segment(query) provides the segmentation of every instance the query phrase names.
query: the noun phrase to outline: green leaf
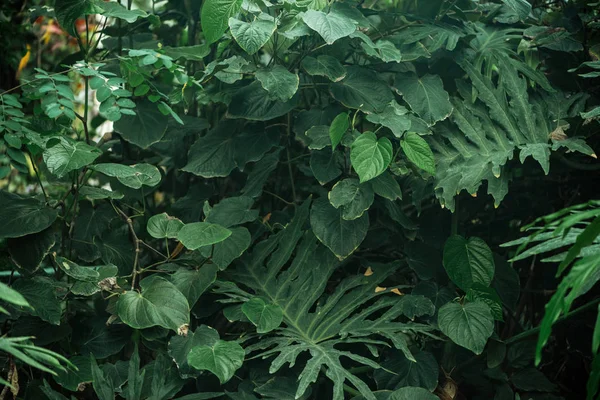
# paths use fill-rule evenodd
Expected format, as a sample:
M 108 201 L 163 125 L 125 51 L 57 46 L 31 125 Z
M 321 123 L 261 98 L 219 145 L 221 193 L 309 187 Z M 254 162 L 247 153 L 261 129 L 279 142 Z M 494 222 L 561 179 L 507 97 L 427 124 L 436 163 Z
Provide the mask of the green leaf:
M 0 281 L 0 300 L 13 304 L 17 306 L 27 307 L 31 308 L 29 302 L 17 291 L 8 286 Z
M 57 218 L 58 211 L 47 206 L 40 201 L 32 197 L 24 198 L 16 194 L 0 191 L 0 219 L 2 223 L 0 227 L 0 238 L 16 238 L 43 231 L 51 225 Z
M 230 17 L 228 22 L 233 36 L 242 49 L 244 50 L 250 55 L 254 54 L 267 43 L 275 30 L 277 26 L 273 17 L 267 14 L 261 13 L 250 22 L 246 22 Z
M 503 12 L 501 16 L 496 18 L 499 22 L 508 23 L 515 23 L 519 21 L 523 21 L 527 19 L 532 10 L 532 4 L 525 0 L 501 0 L 504 4 L 504 8 Z
M 179 231 L 184 225 L 182 221 L 165 213 L 161 213 L 153 216 L 148 220 L 147 226 L 147 230 L 149 234 L 153 237 L 157 239 L 170 238 L 172 239 L 177 237 Z
M 232 118 L 242 118 L 251 120 L 264 121 L 270 120 L 286 114 L 294 108 L 298 102 L 298 93 L 287 102 L 282 102 L 272 99 L 269 92 L 262 88 L 260 82 L 255 82 L 237 91 L 232 99 L 228 109 L 228 115 Z
M 126 396 L 127 400 L 140 400 L 142 395 L 142 388 L 146 371 L 145 370 L 140 373 L 140 360 L 137 342 L 133 353 L 129 361 L 129 365 L 127 379 Z
M 61 178 L 70 172 L 81 168 L 92 163 L 97 158 L 103 153 L 100 150 L 82 142 L 72 142 L 62 137 L 60 142 L 44 151 L 43 154 L 44 161 L 49 171 L 59 178 Z
M 442 332 L 450 338 L 453 342 L 478 354 L 482 353 L 489 337 L 492 335 L 494 327 L 494 320 L 490 309 L 488 305 L 482 302 L 476 302 L 463 305 L 456 303 L 448 303 L 440 308 L 438 316 L 438 324 Z
M 187 356 L 194 347 L 201 346 L 213 346 L 219 339 L 219 333 L 214 329 L 205 325 L 200 325 L 194 332 L 189 331 L 187 336 L 176 335 L 171 338 L 168 345 L 168 352 L 177 365 L 180 374 L 182 378 L 195 378 L 199 373 L 189 365 Z
M 114 388 L 112 383 L 102 369 L 100 369 L 95 358 L 92 355 L 91 360 L 91 366 L 92 380 L 93 388 L 99 400 L 115 400 Z
M 321 11 L 309 10 L 305 12 L 302 18 L 305 23 L 312 29 L 318 33 L 328 44 L 332 44 L 337 40 L 342 38 L 348 36 L 356 30 L 356 23 L 338 10 L 337 8 L 332 8 L 327 14 Z
M 54 256 L 55 264 L 66 274 L 74 279 L 79 281 L 90 282 L 97 282 L 99 277 L 99 273 L 91 267 L 83 267 L 63 257 L 58 256 Z
M 58 370 L 56 376 L 54 376 L 54 380 L 61 386 L 70 391 L 77 391 L 80 384 L 87 383 L 91 383 L 93 379 L 92 376 L 92 371 L 91 360 L 89 356 L 84 356 L 78 355 L 70 358 L 69 360 L 77 369 L 70 368 L 63 370 Z
M 243 304 L 241 309 L 244 314 L 257 328 L 257 333 L 266 333 L 278 328 L 283 320 L 283 313 L 280 307 L 274 304 L 267 303 L 262 299 L 258 297 L 254 297 Z
M 19 267 L 33 273 L 40 267 L 42 262 L 56 243 L 55 232 L 51 227 L 40 232 L 33 234 L 7 240 L 8 250 L 13 262 Z
M 368 113 L 383 111 L 386 107 L 394 98 L 387 83 L 380 78 L 377 73 L 372 70 L 356 66 L 351 66 L 347 68 L 347 76 L 342 80 L 332 84 L 330 90 L 333 97 L 347 107 L 362 110 Z
M 211 261 L 221 270 L 225 270 L 232 262 L 243 254 L 250 246 L 252 238 L 250 232 L 244 227 L 230 228 L 232 233 L 228 238 L 221 242 L 213 245 L 200 248 L 200 253 L 205 257 L 211 257 Z
M 516 388 L 524 391 L 551 392 L 557 391 L 556 385 L 548 380 L 544 373 L 535 368 L 531 367 L 517 371 L 512 375 L 510 379 L 512 383 Z
M 329 136 L 329 127 L 325 125 L 317 125 L 312 127 L 306 131 L 306 137 L 310 140 L 309 149 L 314 150 L 319 150 L 323 149 L 331 144 L 331 140 Z
M 55 13 L 58 23 L 70 34 L 76 38 L 77 34 L 75 24 L 76 20 L 86 15 L 95 14 L 102 12 L 102 9 L 96 1 L 92 0 L 57 0 L 54 5 L 55 9 Z
M 364 212 L 368 210 L 373 202 L 374 198 L 374 193 L 370 186 L 366 184 L 360 184 L 358 180 L 349 178 L 338 182 L 333 187 L 328 196 L 330 203 L 337 209 L 341 208 L 343 220 L 354 220 L 362 216 Z
M 326 77 L 333 82 L 337 82 L 343 79 L 346 75 L 346 69 L 336 58 L 328 55 L 320 55 L 316 58 L 309 56 L 305 57 L 302 61 L 302 66 L 309 75 L 316 76 L 322 76 Z
M 103 16 L 117 18 L 127 21 L 128 23 L 132 23 L 136 22 L 138 18 L 145 18 L 149 15 L 146 12 L 140 9 L 129 9 L 120 4 L 121 3 L 114 2 L 96 1 L 96 5 L 100 7 L 103 10 L 99 13 L 103 15 Z
M 20 293 L 31 306 L 22 310 L 43 320 L 55 325 L 59 325 L 62 314 L 62 309 L 60 300 L 56 297 L 55 289 L 53 282 L 46 278 L 38 277 L 31 279 L 18 279 L 11 288 Z
M 420 387 L 432 391 L 437 387 L 439 370 L 438 364 L 434 356 L 430 353 L 422 351 L 414 354 L 415 362 L 408 359 L 400 352 L 394 352 L 391 357 L 382 363 L 382 368 L 374 371 L 374 378 L 379 389 L 384 389 L 393 390 L 409 386 L 416 387 Z
M 332 148 L 335 149 L 348 129 L 350 124 L 349 117 L 347 113 L 339 113 L 335 118 L 331 124 L 329 128 L 329 137 L 331 141 Z
M 111 199 L 116 200 L 121 199 L 125 196 L 123 194 L 117 191 L 109 190 L 102 188 L 95 187 L 89 186 L 81 186 L 79 193 L 83 196 L 90 200 L 94 200 Z
M 190 307 L 192 309 L 200 297 L 212 284 L 215 280 L 217 275 L 217 268 L 212 264 L 207 264 L 198 269 L 189 270 L 182 268 L 178 269 L 170 278 L 171 281 L 175 286 L 186 298 Z
M 254 221 L 258 218 L 259 213 L 258 210 L 252 209 L 255 201 L 251 198 L 246 196 L 241 196 L 237 197 L 231 197 L 223 199 L 212 208 L 206 218 L 205 222 L 217 224 L 226 228 Z
M 433 153 L 427 142 L 417 134 L 409 131 L 400 142 L 402 150 L 410 161 L 423 170 L 435 176 L 435 161 Z
M 243 0 L 208 0 L 203 3 L 201 14 L 201 25 L 206 41 L 210 44 L 215 42 L 220 39 L 227 29 L 229 18 L 237 14 L 241 7 Z
M 313 174 L 320 184 L 324 185 L 342 174 L 343 158 L 340 152 L 333 152 L 327 149 L 316 151 L 311 151 L 310 167 Z
M 400 186 L 397 181 L 392 174 L 386 171 L 380 175 L 370 180 L 369 182 L 375 194 L 394 202 L 397 199 L 402 199 L 402 192 Z
M 205 222 L 197 222 L 184 225 L 178 232 L 177 238 L 184 246 L 190 250 L 195 250 L 201 247 L 215 244 L 223 241 L 229 237 L 232 233 L 231 231 L 219 225 Z
M 341 260 L 347 257 L 355 251 L 360 245 L 366 236 L 369 226 L 369 218 L 366 212 L 359 218 L 352 220 L 345 220 L 343 217 L 343 210 L 334 208 L 326 198 L 320 198 L 313 203 L 310 215 L 310 220 L 311 226 L 316 237 L 336 255 Z
M 143 186 L 153 187 L 160 183 L 161 178 L 160 171 L 155 166 L 148 164 L 137 164 L 129 166 L 127 165 L 111 163 L 105 163 L 101 164 L 97 164 L 90 168 L 105 175 L 117 178 L 119 182 L 128 187 L 135 189 L 139 189 Z
M 261 84 L 264 89 L 269 92 L 271 98 L 284 102 L 291 99 L 298 90 L 299 83 L 299 79 L 298 75 L 290 72 L 282 66 L 277 65 L 270 69 L 261 69 L 256 72 L 256 78 Z
M 490 285 L 494 276 L 495 266 L 493 256 L 491 251 L 487 245 L 482 239 L 474 237 L 469 238 L 468 240 L 458 235 L 454 235 L 447 240 L 444 249 L 443 260 L 444 266 L 451 280 L 466 293 L 476 282 L 486 287 Z
M 114 129 L 127 141 L 135 145 L 145 149 L 158 142 L 162 139 L 167 129 L 168 120 L 157 108 L 155 104 L 147 100 L 136 103 L 135 115 L 123 115 L 119 120 L 114 123 Z
M 210 46 L 203 44 L 201 45 L 186 46 L 176 47 L 165 47 L 162 49 L 164 53 L 175 60 L 183 59 L 190 61 L 203 61 L 203 58 L 210 54 Z
M 390 400 L 438 400 L 439 398 L 425 389 L 416 387 L 405 387 L 391 393 L 389 399 Z
M 373 123 L 380 124 L 390 129 L 395 136 L 399 138 L 408 130 L 410 129 L 412 124 L 408 110 L 404 107 L 399 105 L 394 101 L 393 101 L 385 107 L 382 112 L 368 115 L 366 116 L 367 120 Z
M 366 132 L 357 137 L 352 144 L 350 156 L 353 167 L 359 176 L 361 183 L 368 181 L 382 174 L 387 168 L 392 159 L 393 153 L 393 148 L 392 143 L 388 139 L 384 137 L 378 140 L 374 132 Z
M 441 78 L 437 75 L 426 75 L 420 78 L 414 73 L 396 75 L 394 86 L 411 108 L 414 111 L 429 125 L 433 125 L 437 122 L 446 119 L 452 113 L 453 107 L 449 100 L 449 94 L 444 90 Z
M 154 275 L 144 279 L 140 282 L 141 294 L 134 290 L 128 291 L 120 295 L 117 304 L 117 314 L 124 323 L 136 329 L 143 329 L 158 326 L 177 332 L 189 323 L 189 305 L 184 295 L 171 283 L 164 278 Z
M 485 303 L 489 306 L 491 310 L 495 320 L 503 321 L 502 302 L 495 289 L 476 283 L 467 291 L 466 298 L 468 301 L 473 302 L 479 300 Z
M 95 279 L 81 280 L 74 283 L 70 289 L 71 293 L 78 295 L 89 296 L 103 290 L 113 290 L 114 285 L 111 280 L 103 281 L 108 278 L 114 278 L 118 273 L 118 267 L 111 264 L 93 267 L 87 267 L 93 269 L 98 275 Z M 81 269 L 86 267 L 78 267 Z
M 217 376 L 222 384 L 230 380 L 237 369 L 241 367 L 243 363 L 245 355 L 244 350 L 237 342 L 218 340 L 210 345 L 201 345 L 193 347 L 187 356 L 188 364 L 194 368 L 200 370 L 208 370 Z

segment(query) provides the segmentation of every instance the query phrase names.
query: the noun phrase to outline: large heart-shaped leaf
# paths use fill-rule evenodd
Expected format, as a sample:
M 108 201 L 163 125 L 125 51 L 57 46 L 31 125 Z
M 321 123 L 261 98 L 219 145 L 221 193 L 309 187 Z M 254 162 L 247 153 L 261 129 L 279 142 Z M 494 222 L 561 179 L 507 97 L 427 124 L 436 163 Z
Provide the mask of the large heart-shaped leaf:
M 393 153 L 393 147 L 391 142 L 385 137 L 378 140 L 374 132 L 366 132 L 356 138 L 351 147 L 351 159 L 352 165 L 359 176 L 361 183 L 368 181 L 382 174 L 387 168 L 392 159 Z
M 443 262 L 448 275 L 456 285 L 466 292 L 476 283 L 480 284 L 486 287 L 490 285 L 494 276 L 495 268 L 493 254 L 487 245 L 482 239 L 474 237 L 466 239 L 458 235 L 454 235 L 447 240 L 444 249 Z
M 237 14 L 241 7 L 243 0 L 206 0 L 203 4 L 201 12 L 201 24 L 205 39 L 209 44 L 215 42 L 220 39 L 224 32 L 227 30 L 229 18 Z
M 264 300 L 258 297 L 254 297 L 243 304 L 242 311 L 246 316 L 257 328 L 257 333 L 265 333 L 277 328 L 283 320 L 283 311 L 278 305 L 266 303 Z
M 140 283 L 141 293 L 134 290 L 128 291 L 120 296 L 117 303 L 117 313 L 123 322 L 135 329 L 143 329 L 158 326 L 176 331 L 189 323 L 189 306 L 186 298 L 172 283 L 161 277 L 154 275 L 144 279 Z
M 363 110 L 367 112 L 378 112 L 383 111 L 386 107 L 394 98 L 389 86 L 372 70 L 356 66 L 347 67 L 347 74 L 344 79 L 331 85 L 331 93 L 333 97 L 347 107 Z
M 488 305 L 482 302 L 475 302 L 463 305 L 458 303 L 448 303 L 440 308 L 438 316 L 438 324 L 442 332 L 446 335 L 455 343 L 472 351 L 476 354 L 482 354 L 488 339 L 492 335 L 494 327 L 494 319 Z
M 219 339 L 213 343 L 193 347 L 188 354 L 187 359 L 189 365 L 199 370 L 208 370 L 217 376 L 222 384 L 230 380 L 237 369 L 242 366 L 245 354 L 244 350 L 237 342 L 231 341 L 225 341 Z
M 449 94 L 444 89 L 441 78 L 437 75 L 426 75 L 420 78 L 414 73 L 408 74 L 397 74 L 395 82 L 395 87 L 412 109 L 425 121 L 430 125 L 445 119 L 451 114 L 453 107 L 449 100 Z
M 255 53 L 267 43 L 277 26 L 273 17 L 262 13 L 250 22 L 245 22 L 231 17 L 228 22 L 233 36 L 242 49 L 251 55 Z
M 303 20 L 308 26 L 319 34 L 329 45 L 339 39 L 348 36 L 356 30 L 356 23 L 351 19 L 333 7 L 327 14 L 321 11 L 309 10 L 302 16 Z
M 195 250 L 201 247 L 215 244 L 223 241 L 229 237 L 232 233 L 231 231 L 217 224 L 213 224 L 205 222 L 197 222 L 193 223 L 187 224 L 180 229 L 178 233 L 177 238 L 184 246 L 190 250 Z
M 18 195 L 10 193 L 4 191 L 0 191 L 0 220 L 3 224 L 0 224 L 0 238 L 16 238 L 43 231 L 51 225 L 56 219 L 58 214 L 57 210 L 46 206 L 44 203 L 34 198 L 24 198 Z
M 153 237 L 158 239 L 169 238 L 176 238 L 180 230 L 184 225 L 182 221 L 177 218 L 172 217 L 165 213 L 161 213 L 153 216 L 148 220 L 147 226 L 147 230 L 149 234 Z
M 435 176 L 435 162 L 433 153 L 427 142 L 417 134 L 409 131 L 400 142 L 401 147 L 408 159 L 418 167 Z
M 290 72 L 285 68 L 279 65 L 269 69 L 262 69 L 256 72 L 256 79 L 261 82 L 262 87 L 269 92 L 273 99 L 277 99 L 284 102 L 292 98 L 298 89 L 299 83 L 299 79 L 298 75 Z
M 100 150 L 82 142 L 72 142 L 62 137 L 59 143 L 46 149 L 43 153 L 43 158 L 49 171 L 60 178 L 72 171 L 77 170 L 91 163 L 103 153 Z
M 157 106 L 149 101 L 145 100 L 137 104 L 135 115 L 123 115 L 114 125 L 115 130 L 127 141 L 132 143 L 144 149 L 161 140 L 167 130 L 168 120 L 158 109 Z

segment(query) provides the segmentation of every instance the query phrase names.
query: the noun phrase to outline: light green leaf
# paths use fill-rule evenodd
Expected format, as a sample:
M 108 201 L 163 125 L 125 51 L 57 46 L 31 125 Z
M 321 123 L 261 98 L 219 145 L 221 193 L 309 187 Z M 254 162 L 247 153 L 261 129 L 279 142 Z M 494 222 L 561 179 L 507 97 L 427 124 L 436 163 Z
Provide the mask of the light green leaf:
M 329 128 L 329 136 L 331 140 L 331 144 L 333 149 L 335 149 L 348 129 L 350 124 L 349 117 L 347 113 L 341 113 L 335 117 Z
M 90 267 L 99 274 L 95 280 L 81 280 L 76 282 L 71 286 L 70 290 L 74 295 L 90 296 L 103 290 L 113 290 L 113 283 L 108 281 L 101 283 L 104 279 L 115 277 L 118 273 L 118 266 L 111 264 L 105 265 Z M 95 352 L 95 356 L 99 356 Z
M 214 43 L 222 37 L 223 33 L 227 30 L 229 18 L 237 14 L 241 7 L 243 0 L 208 0 L 203 3 L 201 14 L 201 24 L 203 33 L 208 44 Z
M 145 18 L 149 15 L 146 12 L 140 9 L 129 9 L 117 2 L 103 1 L 96 0 L 95 3 L 103 10 L 99 13 L 102 15 L 108 17 L 118 18 L 126 21 L 129 23 L 134 23 L 139 18 Z
M 519 21 L 523 21 L 527 19 L 532 10 L 532 5 L 526 0 L 501 0 L 504 4 L 501 15 L 495 18 L 500 22 L 505 23 L 515 23 Z
M 284 102 L 292 98 L 295 93 L 298 91 L 299 79 L 298 75 L 290 72 L 282 66 L 278 65 L 270 69 L 261 69 L 256 72 L 256 78 L 261 84 L 264 89 L 268 91 L 272 99 L 276 99 Z
M 502 302 L 495 289 L 490 287 L 484 286 L 476 282 L 467 292 L 466 299 L 471 302 L 476 302 L 474 301 L 479 300 L 487 304 L 490 308 L 495 320 L 503 321 L 503 317 Z
M 311 208 L 310 219 L 311 226 L 316 237 L 336 255 L 341 260 L 347 257 L 355 251 L 360 245 L 366 236 L 369 226 L 369 220 L 368 213 L 364 213 L 361 217 L 353 220 L 345 220 L 343 217 L 343 210 L 334 208 L 326 198 L 320 198 L 314 202 Z
M 374 132 L 366 132 L 356 138 L 352 144 L 350 156 L 353 168 L 355 169 L 360 178 L 361 183 L 368 181 L 382 174 L 387 168 L 392 159 L 393 153 L 393 147 L 391 142 L 385 137 L 378 140 Z
M 189 324 L 189 306 L 185 297 L 172 283 L 161 277 L 154 275 L 144 279 L 140 282 L 141 294 L 134 290 L 128 291 L 120 295 L 117 304 L 117 314 L 124 323 L 136 329 L 143 329 L 158 326 L 178 332 L 185 325 Z
M 117 178 L 119 182 L 128 187 L 135 189 L 140 189 L 143 185 L 152 187 L 160 183 L 161 178 L 160 171 L 155 166 L 148 164 L 137 164 L 129 166 L 127 165 L 111 163 L 106 163 L 102 164 L 97 164 L 90 168 L 105 175 Z
M 238 197 L 232 197 L 223 199 L 212 208 L 207 216 L 205 222 L 222 225 L 226 229 L 235 225 L 239 225 L 256 220 L 259 214 L 258 210 L 252 208 L 255 199 L 245 196 L 240 196 Z
M 80 195 L 84 196 L 90 200 L 113 199 L 121 199 L 125 196 L 118 191 L 109 190 L 102 188 L 90 186 L 82 186 L 80 189 Z
M 66 274 L 74 279 L 79 281 L 90 282 L 97 282 L 99 277 L 99 273 L 92 267 L 83 267 L 63 257 L 58 256 L 54 256 L 55 264 Z
M 258 297 L 254 297 L 242 305 L 242 311 L 246 316 L 257 328 L 257 333 L 266 333 L 278 328 L 283 320 L 283 311 L 278 305 L 267 303 L 262 299 Z
M 184 225 L 182 221 L 165 213 L 161 213 L 153 216 L 148 220 L 147 226 L 147 230 L 149 234 L 153 237 L 157 239 L 170 238 L 176 238 L 179 231 Z
M 302 66 L 310 76 L 322 76 L 326 77 L 333 82 L 337 82 L 343 79 L 346 75 L 346 68 L 341 64 L 337 58 L 327 55 L 320 55 L 316 58 L 309 56 L 305 57 L 302 62 Z
M 546 143 L 529 143 L 520 147 L 519 159 L 522 164 L 525 160 L 529 155 L 541 165 L 543 170 L 546 175 L 549 173 L 550 165 L 549 161 L 550 161 L 551 146 Z
M 494 327 L 494 320 L 490 309 L 488 305 L 482 302 L 476 302 L 463 305 L 456 303 L 448 303 L 440 308 L 438 316 L 438 324 L 442 332 L 450 338 L 453 342 L 478 354 L 482 353 L 489 338 L 492 335 Z
M 356 30 L 356 22 L 352 20 L 335 8 L 332 8 L 327 14 L 321 11 L 309 10 L 302 17 L 304 22 L 312 29 L 318 33 L 329 45 L 339 39 L 348 36 Z
M 127 141 L 135 145 L 145 149 L 158 142 L 162 139 L 167 129 L 168 119 L 160 112 L 155 104 L 147 100 L 144 100 L 136 104 L 135 115 L 123 115 L 118 121 L 114 123 L 114 129 Z
M 411 119 L 406 108 L 397 104 L 394 100 L 385 107 L 382 112 L 366 115 L 367 120 L 373 123 L 382 125 L 390 129 L 394 135 L 399 138 L 408 130 L 412 127 Z
M 223 241 L 229 237 L 232 233 L 231 231 L 219 225 L 205 222 L 197 222 L 184 225 L 178 232 L 177 238 L 184 246 L 190 250 L 195 250 L 201 247 L 215 244 Z
M 27 307 L 31 308 L 29 302 L 17 291 L 13 289 L 4 283 L 0 282 L 0 300 L 13 304 L 17 306 Z
M 476 237 L 471 237 L 468 240 L 458 235 L 454 235 L 449 238 L 444 246 L 443 263 L 448 275 L 453 282 L 465 292 L 469 290 L 475 283 L 488 287 L 491 283 L 494 276 L 495 266 L 492 252 L 485 242 L 481 239 Z
M 317 125 L 312 127 L 306 131 L 306 136 L 310 141 L 309 145 L 309 149 L 314 150 L 320 150 L 326 147 L 331 145 L 331 140 L 329 134 L 329 127 L 325 125 Z
M 429 125 L 433 125 L 437 122 L 445 119 L 452 113 L 453 107 L 449 100 L 449 94 L 444 90 L 441 78 L 437 75 L 426 75 L 420 78 L 414 73 L 396 74 L 395 87 L 412 109 Z
M 250 22 L 246 22 L 233 18 L 229 18 L 229 25 L 232 34 L 239 46 L 250 55 L 254 54 L 267 43 L 277 26 L 272 16 L 262 13 L 257 17 L 256 17 Z
M 245 355 L 244 350 L 237 342 L 218 340 L 211 345 L 202 345 L 193 347 L 187 356 L 188 364 L 194 368 L 200 370 L 208 370 L 217 376 L 222 384 L 230 380 L 237 369 L 241 367 L 243 363 Z
M 375 71 L 357 66 L 351 66 L 347 68 L 347 76 L 342 80 L 332 84 L 330 90 L 333 97 L 347 107 L 356 109 L 360 109 L 368 113 L 383 111 L 386 107 L 394 98 L 387 83 L 380 78 Z
M 338 182 L 333 187 L 328 196 L 330 203 L 337 209 L 341 208 L 343 220 L 353 220 L 362 216 L 364 212 L 368 210 L 373 202 L 374 198 L 374 192 L 368 184 L 362 184 L 356 179 L 349 178 Z
M 400 142 L 402 150 L 410 161 L 420 168 L 434 176 L 435 174 L 435 161 L 433 153 L 427 142 L 417 134 L 409 131 Z
M 439 400 L 439 398 L 427 390 L 422 388 L 416 387 L 405 387 L 395 391 L 390 394 L 389 400 Z
M 43 231 L 51 225 L 56 219 L 58 214 L 57 210 L 46 206 L 43 202 L 31 197 L 24 198 L 16 194 L 0 191 L 0 219 L 2 223 L 0 226 L 0 238 L 16 238 Z
M 202 61 L 204 57 L 210 54 L 210 46 L 203 44 L 201 45 L 186 46 L 176 47 L 165 47 L 162 49 L 164 53 L 175 60 L 182 59 L 190 61 Z
M 43 154 L 44 161 L 50 172 L 60 178 L 72 171 L 77 170 L 91 163 L 103 153 L 100 150 L 83 142 L 73 142 L 61 137 L 60 142 L 44 151 Z

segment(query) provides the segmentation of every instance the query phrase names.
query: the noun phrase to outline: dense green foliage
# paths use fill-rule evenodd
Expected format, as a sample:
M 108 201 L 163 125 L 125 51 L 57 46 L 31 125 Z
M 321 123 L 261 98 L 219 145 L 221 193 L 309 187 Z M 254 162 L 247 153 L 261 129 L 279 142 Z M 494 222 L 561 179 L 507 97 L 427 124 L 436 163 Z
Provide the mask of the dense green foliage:
M 6 58 L 0 74 L 0 187 L 1 317 L 0 358 L 4 388 L 0 398 L 39 399 L 161 400 L 238 399 L 497 399 L 561 399 L 574 389 L 576 398 L 597 398 L 600 382 L 600 320 L 580 333 L 587 347 L 572 354 L 592 373 L 579 375 L 575 383 L 555 380 L 575 370 L 543 365 L 567 347 L 556 326 L 597 306 L 594 284 L 600 277 L 600 208 L 592 189 L 598 168 L 596 153 L 600 112 L 600 3 L 592 1 L 474 0 L 405 0 L 387 1 L 261 0 L 145 1 L 57 0 L 27 5 L 6 4 L 0 15 Z M 533 279 L 534 266 L 544 263 L 543 279 Z M 554 194 L 573 190 L 568 200 Z M 535 290 L 552 294 L 532 299 Z

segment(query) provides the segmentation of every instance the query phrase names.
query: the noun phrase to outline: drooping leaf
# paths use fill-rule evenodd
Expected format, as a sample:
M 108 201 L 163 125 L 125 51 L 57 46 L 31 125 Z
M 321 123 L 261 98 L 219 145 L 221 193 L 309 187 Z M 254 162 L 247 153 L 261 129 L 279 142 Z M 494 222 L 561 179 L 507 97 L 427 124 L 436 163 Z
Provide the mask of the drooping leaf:
M 228 22 L 233 36 L 242 49 L 243 49 L 250 55 L 255 53 L 267 43 L 277 26 L 274 19 L 269 14 L 261 13 L 250 22 L 245 22 L 231 17 Z
M 175 286 L 164 278 L 153 275 L 140 281 L 141 293 L 132 290 L 120 295 L 117 304 L 117 312 L 122 321 L 133 328 L 138 329 L 149 328 L 155 326 L 160 326 L 177 332 L 183 326 L 189 324 L 189 306 L 186 298 Z
M 343 217 L 343 210 L 334 208 L 327 199 L 321 198 L 314 202 L 311 211 L 310 221 L 315 236 L 326 246 L 340 259 L 346 258 L 355 251 L 365 238 L 369 225 L 369 218 L 367 212 L 357 219 L 351 220 L 345 220 Z
M 155 186 L 160 182 L 161 178 L 160 172 L 155 166 L 148 164 L 143 164 L 127 165 L 112 163 L 104 163 L 95 165 L 91 168 L 105 175 L 117 178 L 119 182 L 128 187 L 135 189 L 139 189 L 143 186 L 147 186 L 151 187 Z
M 395 87 L 412 109 L 430 126 L 437 122 L 445 119 L 452 113 L 453 107 L 449 100 L 449 95 L 444 89 L 441 78 L 437 75 L 427 75 L 420 77 L 413 73 L 408 74 L 397 74 L 395 82 Z
M 337 82 L 343 79 L 346 75 L 346 69 L 336 58 L 328 55 L 320 55 L 316 58 L 309 56 L 305 57 L 302 62 L 303 67 L 309 75 L 324 76 L 333 82 Z
M 186 298 L 191 309 L 194 306 L 200 297 L 210 286 L 216 279 L 217 270 L 213 264 L 207 264 L 198 269 L 190 270 L 182 268 L 177 270 L 170 278 L 171 281 L 175 286 Z
M 367 211 L 373 202 L 374 198 L 374 193 L 370 186 L 366 184 L 360 184 L 358 180 L 354 179 L 345 179 L 335 184 L 328 195 L 330 203 L 337 209 L 341 208 L 343 220 L 354 220 L 361 217 L 365 211 Z
M 407 158 L 417 166 L 432 175 L 435 175 L 435 162 L 433 153 L 426 141 L 417 134 L 409 131 L 400 142 L 403 151 Z
M 342 80 L 332 84 L 330 89 L 333 98 L 340 102 L 347 107 L 363 110 L 368 113 L 383 111 L 386 107 L 394 98 L 387 83 L 384 81 L 372 70 L 356 66 L 351 66 L 347 68 L 347 74 Z
M 167 129 L 168 120 L 158 109 L 156 105 L 147 100 L 136 103 L 135 115 L 123 115 L 114 125 L 115 130 L 127 141 L 144 149 L 148 148 L 153 144 L 159 142 L 163 137 Z
M 229 18 L 237 14 L 241 7 L 243 0 L 208 0 L 203 3 L 200 20 L 206 41 L 210 44 L 215 42 L 220 39 L 224 32 L 227 30 Z
M 334 150 L 340 142 L 343 136 L 349 128 L 349 117 L 347 113 L 338 114 L 331 124 L 329 128 L 329 137 L 331 141 L 331 145 Z
M 359 176 L 361 183 L 368 181 L 382 174 L 387 168 L 392 159 L 393 153 L 393 147 L 391 142 L 385 137 L 378 139 L 376 135 L 372 132 L 365 132 L 353 141 L 350 156 L 353 167 Z
M 375 194 L 391 201 L 395 201 L 397 199 L 402 199 L 402 192 L 399 184 L 395 178 L 389 172 L 385 171 L 380 175 L 370 180 L 369 182 Z
M 450 338 L 455 343 L 472 351 L 476 354 L 481 354 L 483 351 L 488 339 L 492 335 L 494 327 L 494 320 L 490 309 L 488 305 L 482 302 L 476 302 L 467 304 L 449 303 L 440 308 L 438 316 L 438 323 L 440 330 Z
M 91 163 L 103 153 L 100 150 L 82 142 L 72 142 L 62 137 L 61 140 L 55 145 L 46 149 L 43 153 L 44 161 L 49 171 L 60 178 L 72 171 L 77 170 Z
M 494 276 L 495 268 L 493 256 L 491 251 L 487 245 L 482 239 L 474 237 L 469 238 L 468 240 L 458 235 L 454 235 L 447 240 L 444 249 L 444 266 L 449 276 L 455 284 L 463 290 L 467 291 L 476 283 L 480 284 L 486 287 L 490 285 Z
M 221 270 L 225 270 L 233 261 L 241 256 L 250 246 L 252 238 L 250 232 L 245 227 L 236 227 L 230 229 L 232 233 L 228 238 L 221 242 L 215 244 L 211 246 L 207 246 L 200 248 L 201 254 L 205 257 L 210 257 L 211 261 Z
M 242 311 L 244 314 L 257 328 L 257 333 L 266 333 L 278 328 L 283 320 L 283 312 L 278 305 L 266 303 L 264 300 L 258 297 L 254 297 L 242 305 Z
M 56 219 L 58 214 L 57 210 L 46 206 L 44 203 L 32 197 L 25 198 L 16 194 L 0 191 L 0 220 L 4 222 L 0 225 L 0 238 L 16 238 L 40 232 L 49 227 Z
M 99 273 L 94 269 L 90 267 L 83 267 L 63 257 L 58 256 L 54 256 L 55 264 L 66 274 L 74 279 L 81 281 L 88 282 L 92 282 L 97 281 L 99 277 Z

